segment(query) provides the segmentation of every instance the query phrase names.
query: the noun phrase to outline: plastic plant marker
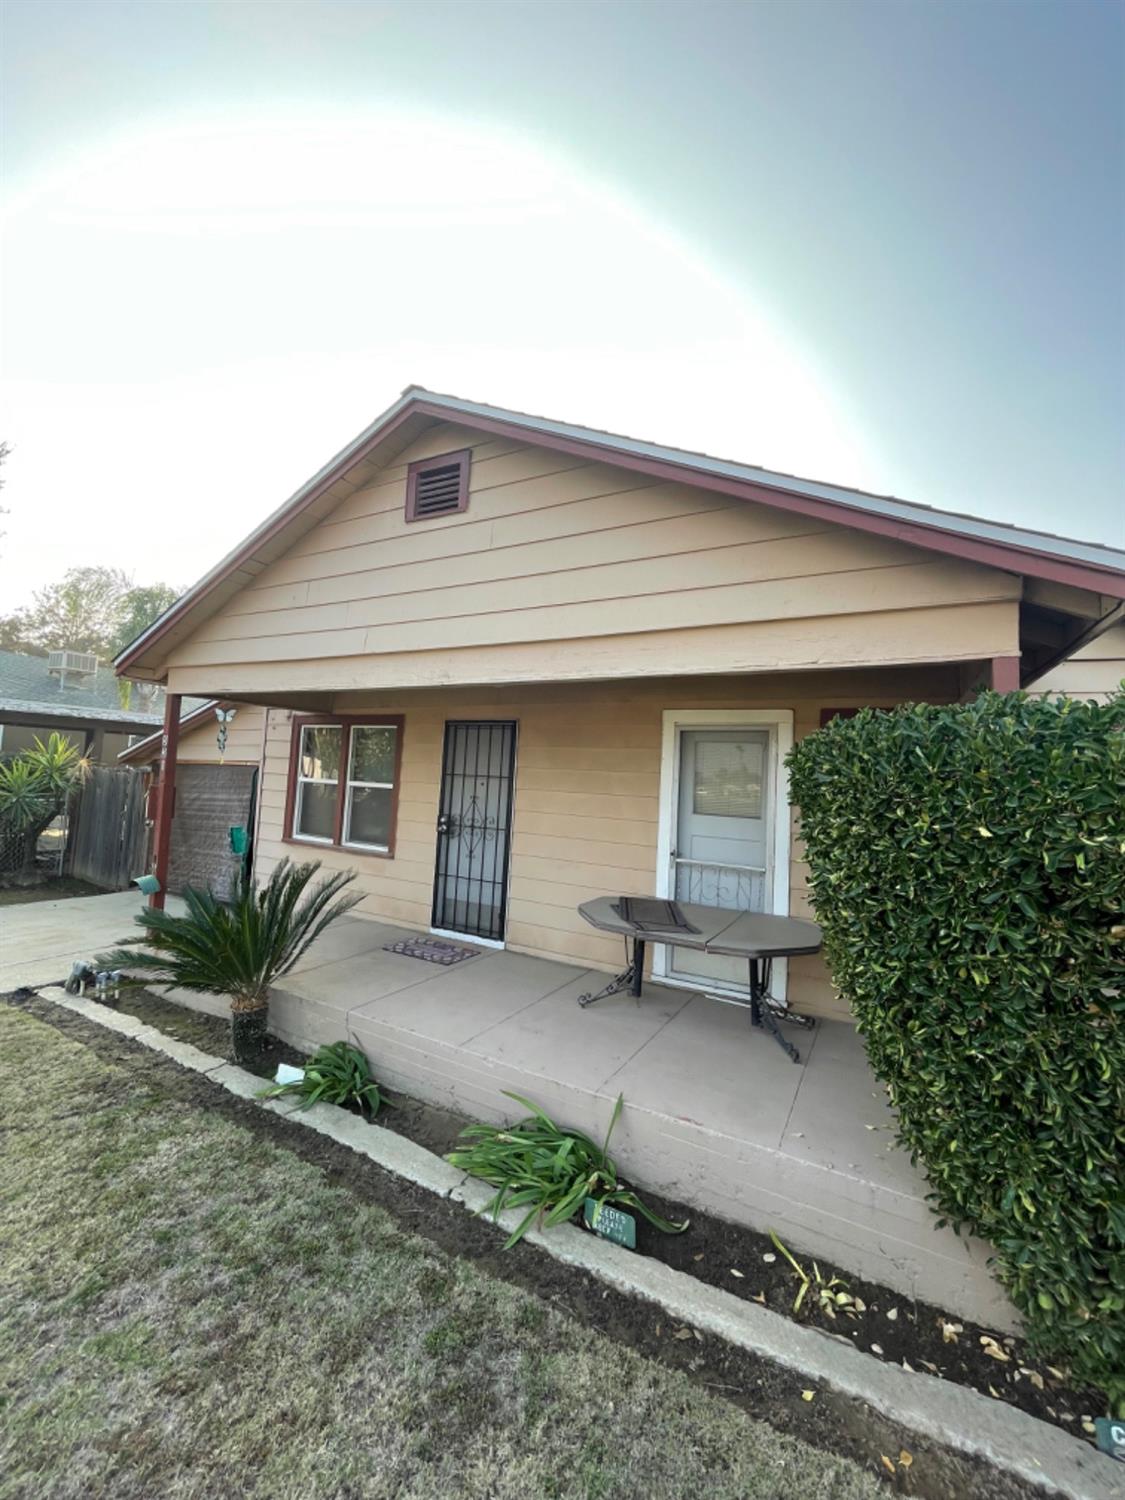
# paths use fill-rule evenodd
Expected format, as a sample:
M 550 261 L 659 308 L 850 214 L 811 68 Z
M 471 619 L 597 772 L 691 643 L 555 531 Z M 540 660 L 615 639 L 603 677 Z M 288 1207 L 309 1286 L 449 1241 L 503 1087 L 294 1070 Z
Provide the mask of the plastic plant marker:
M 617 1209 L 603 1205 L 599 1210 L 597 1202 L 592 1198 L 586 1198 L 584 1204 L 584 1222 L 599 1236 L 630 1249 L 636 1249 L 636 1225 L 633 1217 Z

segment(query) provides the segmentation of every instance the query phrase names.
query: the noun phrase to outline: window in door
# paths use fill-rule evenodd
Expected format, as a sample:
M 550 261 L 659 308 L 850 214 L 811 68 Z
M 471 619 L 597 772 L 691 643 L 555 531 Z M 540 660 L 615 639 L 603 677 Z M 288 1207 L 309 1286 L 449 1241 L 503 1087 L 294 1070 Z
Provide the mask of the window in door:
M 678 733 L 678 795 L 675 813 L 673 852 L 673 892 L 679 901 L 738 911 L 767 911 L 772 870 L 771 735 L 769 728 L 739 727 L 681 728 Z M 704 986 L 744 985 L 744 966 L 737 960 L 671 946 L 667 959 L 669 976 Z

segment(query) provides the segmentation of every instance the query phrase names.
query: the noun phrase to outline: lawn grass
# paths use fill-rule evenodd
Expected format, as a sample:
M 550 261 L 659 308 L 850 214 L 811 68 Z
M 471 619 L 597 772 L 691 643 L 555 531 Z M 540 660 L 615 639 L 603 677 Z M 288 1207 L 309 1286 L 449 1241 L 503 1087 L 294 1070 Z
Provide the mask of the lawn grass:
M 138 1500 L 268 1496 L 273 1500 L 536 1500 L 540 1497 L 749 1500 L 866 1500 L 884 1491 L 875 1475 L 772 1430 L 680 1375 L 576 1323 L 532 1296 L 441 1252 L 292 1152 L 162 1086 L 160 1068 L 115 1064 L 28 1014 L 0 1005 L 0 1411 L 0 1499 Z

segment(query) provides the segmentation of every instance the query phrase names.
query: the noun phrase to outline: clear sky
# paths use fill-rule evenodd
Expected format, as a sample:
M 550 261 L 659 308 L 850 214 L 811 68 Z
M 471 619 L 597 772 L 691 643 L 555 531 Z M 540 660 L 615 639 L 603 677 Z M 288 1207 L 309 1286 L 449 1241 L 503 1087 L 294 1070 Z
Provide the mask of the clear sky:
M 1117 0 L 864 0 L 662 3 L 380 0 L 217 1 L 6 0 L 3 8 L 4 396 L 0 432 L 11 444 L 0 555 L 0 612 L 79 561 L 122 565 L 140 582 L 190 583 L 410 383 L 1080 537 L 1125 544 L 1125 6 Z

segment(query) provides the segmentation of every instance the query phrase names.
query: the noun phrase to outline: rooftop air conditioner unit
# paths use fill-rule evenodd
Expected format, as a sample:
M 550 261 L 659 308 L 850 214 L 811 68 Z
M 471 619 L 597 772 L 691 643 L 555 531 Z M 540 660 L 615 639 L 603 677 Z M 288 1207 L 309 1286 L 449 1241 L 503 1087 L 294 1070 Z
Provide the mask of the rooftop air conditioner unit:
M 49 652 L 48 659 L 48 673 L 59 676 L 61 684 L 65 685 L 68 676 L 87 677 L 96 675 L 98 667 L 98 659 L 95 654 L 63 650 Z

